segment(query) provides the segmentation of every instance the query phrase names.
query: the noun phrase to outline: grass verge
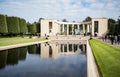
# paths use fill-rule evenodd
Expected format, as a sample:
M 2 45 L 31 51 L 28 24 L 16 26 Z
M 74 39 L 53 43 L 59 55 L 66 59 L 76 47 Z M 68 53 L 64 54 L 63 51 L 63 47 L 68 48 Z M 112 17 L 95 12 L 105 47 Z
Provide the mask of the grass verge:
M 17 37 L 14 37 L 10 38 L 0 38 L 0 46 L 6 46 L 11 45 L 24 43 L 33 42 L 42 41 L 47 40 L 45 38 L 41 38 L 33 39 L 25 38 Z
M 89 41 L 94 55 L 95 57 L 99 67 L 103 77 L 120 77 L 120 48 L 115 47 L 111 45 L 109 45 L 103 42 L 93 39 Z

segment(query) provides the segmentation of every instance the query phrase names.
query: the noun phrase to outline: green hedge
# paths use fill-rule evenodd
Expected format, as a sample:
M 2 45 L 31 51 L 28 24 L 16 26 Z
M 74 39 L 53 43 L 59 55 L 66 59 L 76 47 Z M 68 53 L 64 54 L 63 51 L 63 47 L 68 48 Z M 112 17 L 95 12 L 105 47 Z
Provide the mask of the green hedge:
M 20 17 L 19 21 L 20 33 L 25 34 L 27 31 L 27 27 L 26 20 L 25 19 L 21 19 Z
M 36 32 L 39 33 L 40 33 L 40 23 L 39 22 L 35 22 L 36 28 Z
M 3 33 L 8 33 L 7 24 L 6 20 L 6 16 L 1 14 L 0 15 L 0 33 L 5 34 Z
M 37 32 L 36 27 L 36 25 L 34 24 L 30 24 L 29 26 L 28 24 L 30 34 L 35 34 Z
M 7 25 L 9 34 L 12 34 L 10 33 L 15 34 L 19 34 L 20 32 L 19 23 L 19 21 L 18 17 L 7 17 Z

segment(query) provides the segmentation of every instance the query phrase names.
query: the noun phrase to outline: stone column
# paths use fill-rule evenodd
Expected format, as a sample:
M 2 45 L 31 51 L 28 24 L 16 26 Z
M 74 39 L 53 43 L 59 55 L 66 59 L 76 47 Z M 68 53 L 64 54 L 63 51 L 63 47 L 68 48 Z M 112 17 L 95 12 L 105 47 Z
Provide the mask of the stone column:
M 77 52 L 79 49 L 79 45 L 77 45 Z
M 85 52 L 85 47 L 83 43 L 82 47 L 83 45 L 83 52 Z
M 92 24 L 90 24 L 90 29 L 92 35 Z
M 73 48 L 74 45 L 72 43 L 72 52 L 74 52 L 74 46 Z
M 74 27 L 74 24 L 72 24 L 72 36 L 74 31 L 73 30 Z
M 83 33 L 85 33 L 85 24 L 83 24 Z
M 69 35 L 69 24 L 67 24 L 67 35 Z
M 63 54 L 65 51 L 65 45 L 63 45 Z
M 89 26 L 91 25 L 87 24 L 87 32 L 91 32 L 89 30 Z
M 69 52 L 69 44 L 67 44 L 67 52 Z
M 62 28 L 63 26 L 62 32 L 64 32 L 64 23 L 63 25 Z
M 80 34 L 80 28 L 78 23 L 77 27 L 78 25 L 78 30 Z

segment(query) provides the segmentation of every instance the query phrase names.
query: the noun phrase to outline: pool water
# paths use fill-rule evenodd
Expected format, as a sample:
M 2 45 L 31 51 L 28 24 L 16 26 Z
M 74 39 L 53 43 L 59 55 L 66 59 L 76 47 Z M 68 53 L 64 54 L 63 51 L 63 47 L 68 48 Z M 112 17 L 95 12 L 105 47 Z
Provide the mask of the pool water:
M 1 51 L 0 52 L 0 77 L 87 77 L 87 73 L 86 52 L 86 44 L 75 44 L 67 43 L 68 44 L 61 43 L 63 44 L 55 43 L 51 43 L 45 42 L 47 43 L 42 43 L 34 45 L 23 47 L 17 48 Z

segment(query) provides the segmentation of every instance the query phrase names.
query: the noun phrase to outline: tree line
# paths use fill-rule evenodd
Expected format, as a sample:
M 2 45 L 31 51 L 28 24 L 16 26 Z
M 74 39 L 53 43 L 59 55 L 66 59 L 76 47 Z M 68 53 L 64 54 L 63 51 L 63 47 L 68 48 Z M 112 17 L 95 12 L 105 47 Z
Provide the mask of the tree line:
M 40 37 L 40 20 L 44 18 L 40 18 L 38 22 L 30 23 L 28 21 L 27 23 L 25 19 L 19 17 L 13 16 L 9 16 L 1 14 L 0 15 L 0 36 L 15 36 L 19 35 L 22 36 L 27 34 L 28 35 L 32 35 L 30 36 L 35 35 L 39 35 Z M 120 15 L 117 20 L 115 20 L 111 18 L 108 19 L 108 34 L 120 34 Z M 90 18 L 89 16 L 85 18 L 86 19 L 82 21 L 84 22 L 89 21 L 91 21 L 91 16 Z M 67 22 L 67 20 L 65 19 L 63 19 L 63 22 Z
M 108 19 L 108 30 L 109 34 L 116 35 L 120 34 L 120 15 L 117 20 L 115 20 L 111 18 Z
M 31 24 L 32 23 L 26 23 L 26 20 L 22 18 L 14 16 L 9 16 L 1 14 L 0 15 L 0 36 L 11 36 L 9 37 L 14 36 L 20 35 L 21 36 L 28 34 L 29 35 L 34 35 L 38 33 L 40 33 L 40 23 L 39 22 L 35 22 Z

